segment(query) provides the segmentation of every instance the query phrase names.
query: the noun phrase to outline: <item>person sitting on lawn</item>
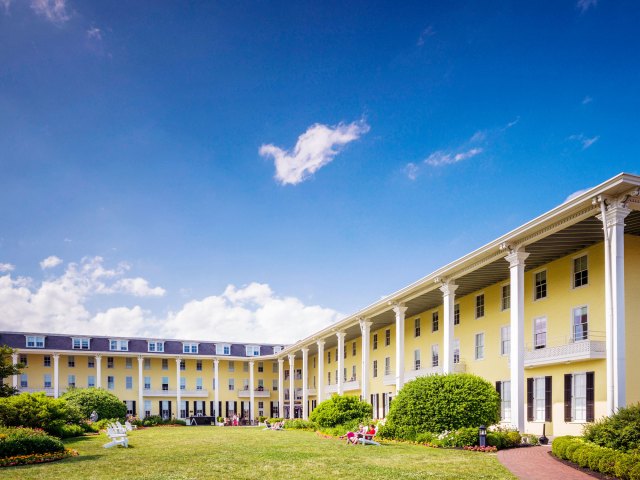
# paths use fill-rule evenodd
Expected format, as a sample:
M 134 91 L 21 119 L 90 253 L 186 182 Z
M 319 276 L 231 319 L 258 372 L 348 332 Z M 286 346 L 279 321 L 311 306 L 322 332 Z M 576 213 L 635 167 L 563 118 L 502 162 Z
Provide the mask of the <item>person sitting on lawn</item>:
M 352 432 L 350 431 L 343 435 L 338 438 L 342 439 L 346 438 L 347 442 L 347 444 L 354 444 L 354 445 L 358 443 L 358 435 L 361 435 L 365 430 L 364 431 L 365 428 L 361 423 L 357 432 Z

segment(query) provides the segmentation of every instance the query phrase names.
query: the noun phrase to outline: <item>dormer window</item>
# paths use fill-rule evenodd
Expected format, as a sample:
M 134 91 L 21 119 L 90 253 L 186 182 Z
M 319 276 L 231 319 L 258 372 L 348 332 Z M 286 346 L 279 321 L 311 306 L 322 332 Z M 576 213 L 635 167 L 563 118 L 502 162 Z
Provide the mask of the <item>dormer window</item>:
M 116 339 L 110 339 L 109 343 L 110 349 L 110 351 L 128 351 L 128 340 Z
M 45 337 L 43 336 L 26 336 L 26 347 L 29 348 L 44 348 L 45 342 Z
M 90 346 L 90 338 L 75 337 L 73 338 L 72 339 L 72 349 L 79 350 L 89 350 Z
M 274 354 L 281 352 L 283 349 L 283 347 L 281 346 L 274 346 L 273 349 Z
M 183 345 L 183 353 L 198 353 L 198 343 L 192 343 L 184 342 Z
M 148 341 L 148 352 L 160 352 L 160 353 L 164 352 L 164 342 L 162 341 Z
M 246 346 L 246 355 L 249 356 L 259 356 L 260 354 L 260 346 L 251 345 L 247 345 L 249 346 Z
M 216 344 L 216 354 L 219 355 L 230 355 L 231 353 L 231 345 L 229 344 Z

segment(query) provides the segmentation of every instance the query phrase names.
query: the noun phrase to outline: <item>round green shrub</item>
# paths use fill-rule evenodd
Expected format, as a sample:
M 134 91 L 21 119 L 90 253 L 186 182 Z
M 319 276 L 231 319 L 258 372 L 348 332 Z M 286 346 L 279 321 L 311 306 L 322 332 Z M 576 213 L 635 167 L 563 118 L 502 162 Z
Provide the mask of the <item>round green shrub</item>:
M 599 461 L 598 466 L 596 470 L 606 475 L 610 475 L 611 476 L 615 475 L 615 465 L 620 453 L 615 451 L 611 449 L 603 449 L 603 455 L 601 455 Z
M 345 424 L 351 421 L 356 421 L 367 422 L 371 419 L 372 413 L 372 408 L 370 404 L 359 399 L 359 397 L 351 395 L 334 395 L 332 397 L 320 403 L 310 416 L 310 421 L 316 423 L 321 427 L 326 427 L 330 428 Z
M 629 480 L 640 480 L 640 462 L 636 462 L 634 466 L 630 469 L 629 476 Z
M 573 453 L 574 462 L 578 464 L 581 468 L 588 468 L 589 462 L 591 455 L 596 453 L 596 449 L 600 448 L 602 447 L 592 446 L 587 444 L 583 444 L 576 449 Z
M 574 452 L 583 445 L 583 442 L 577 439 L 573 439 L 567 446 L 565 452 L 565 458 L 570 461 L 577 463 L 574 458 Z
M 621 453 L 616 459 L 616 463 L 614 468 L 616 477 L 624 480 L 628 480 L 630 473 L 631 469 L 636 465 L 636 461 L 632 455 L 628 454 Z
M 562 437 L 557 437 L 553 440 L 552 445 L 552 453 L 559 458 L 563 459 L 567 459 L 566 454 L 566 449 L 569 444 L 576 438 L 572 436 L 560 436 Z
M 469 427 L 477 428 L 481 425 L 494 425 L 499 419 L 499 410 L 500 404 L 499 395 L 491 384 L 482 378 L 471 374 L 449 374 L 445 375 L 433 375 L 417 378 L 404 385 L 391 405 L 387 420 L 390 430 L 395 429 L 396 438 L 403 438 L 404 431 L 398 429 L 412 427 L 417 433 L 426 432 L 439 433 Z
M 42 393 L 23 393 L 19 395 L 4 398 L 0 398 L 0 424 L 16 427 L 21 426 L 31 428 L 40 428 L 51 434 L 55 434 L 68 424 L 80 425 L 83 421 L 80 411 L 74 406 L 69 404 L 62 398 L 56 399 L 48 397 Z
M 0 458 L 12 457 L 22 455 L 38 454 L 64 451 L 64 446 L 58 438 L 52 437 L 41 430 L 18 427 L 0 427 Z
M 640 403 L 621 408 L 613 415 L 603 418 L 592 424 L 587 425 L 584 430 L 584 438 L 589 441 L 598 445 L 625 452 L 631 452 L 640 449 Z
M 498 432 L 491 432 L 487 434 L 486 441 L 487 445 L 491 446 L 495 446 L 498 450 L 505 449 L 505 436 Z
M 61 397 L 70 404 L 76 406 L 81 413 L 87 420 L 94 411 L 98 414 L 99 419 L 109 418 L 122 419 L 126 416 L 126 406 L 117 396 L 106 390 L 94 387 L 83 389 L 72 389 L 67 392 Z
M 479 433 L 477 428 L 473 427 L 467 427 L 456 430 L 452 439 L 451 446 L 456 447 L 475 446 L 479 444 Z

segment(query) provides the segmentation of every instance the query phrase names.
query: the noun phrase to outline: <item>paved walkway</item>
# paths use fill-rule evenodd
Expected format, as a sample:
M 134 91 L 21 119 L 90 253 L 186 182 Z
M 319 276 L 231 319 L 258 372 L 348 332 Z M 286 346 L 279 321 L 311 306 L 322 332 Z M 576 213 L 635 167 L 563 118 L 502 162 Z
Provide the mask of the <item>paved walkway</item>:
M 550 446 L 538 446 L 534 447 L 529 447 L 508 449 L 499 451 L 497 455 L 500 462 L 521 480 L 550 480 L 554 479 L 571 480 L 593 480 L 594 476 L 589 475 L 581 471 L 564 464 L 550 454 L 551 450 Z

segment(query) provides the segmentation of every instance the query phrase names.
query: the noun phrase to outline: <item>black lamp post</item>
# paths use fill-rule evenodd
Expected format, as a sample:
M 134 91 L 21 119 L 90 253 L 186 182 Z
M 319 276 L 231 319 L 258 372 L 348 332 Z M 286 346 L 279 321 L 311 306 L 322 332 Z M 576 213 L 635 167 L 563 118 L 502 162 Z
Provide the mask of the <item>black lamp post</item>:
M 479 443 L 480 447 L 486 447 L 486 427 L 482 424 L 479 428 Z

